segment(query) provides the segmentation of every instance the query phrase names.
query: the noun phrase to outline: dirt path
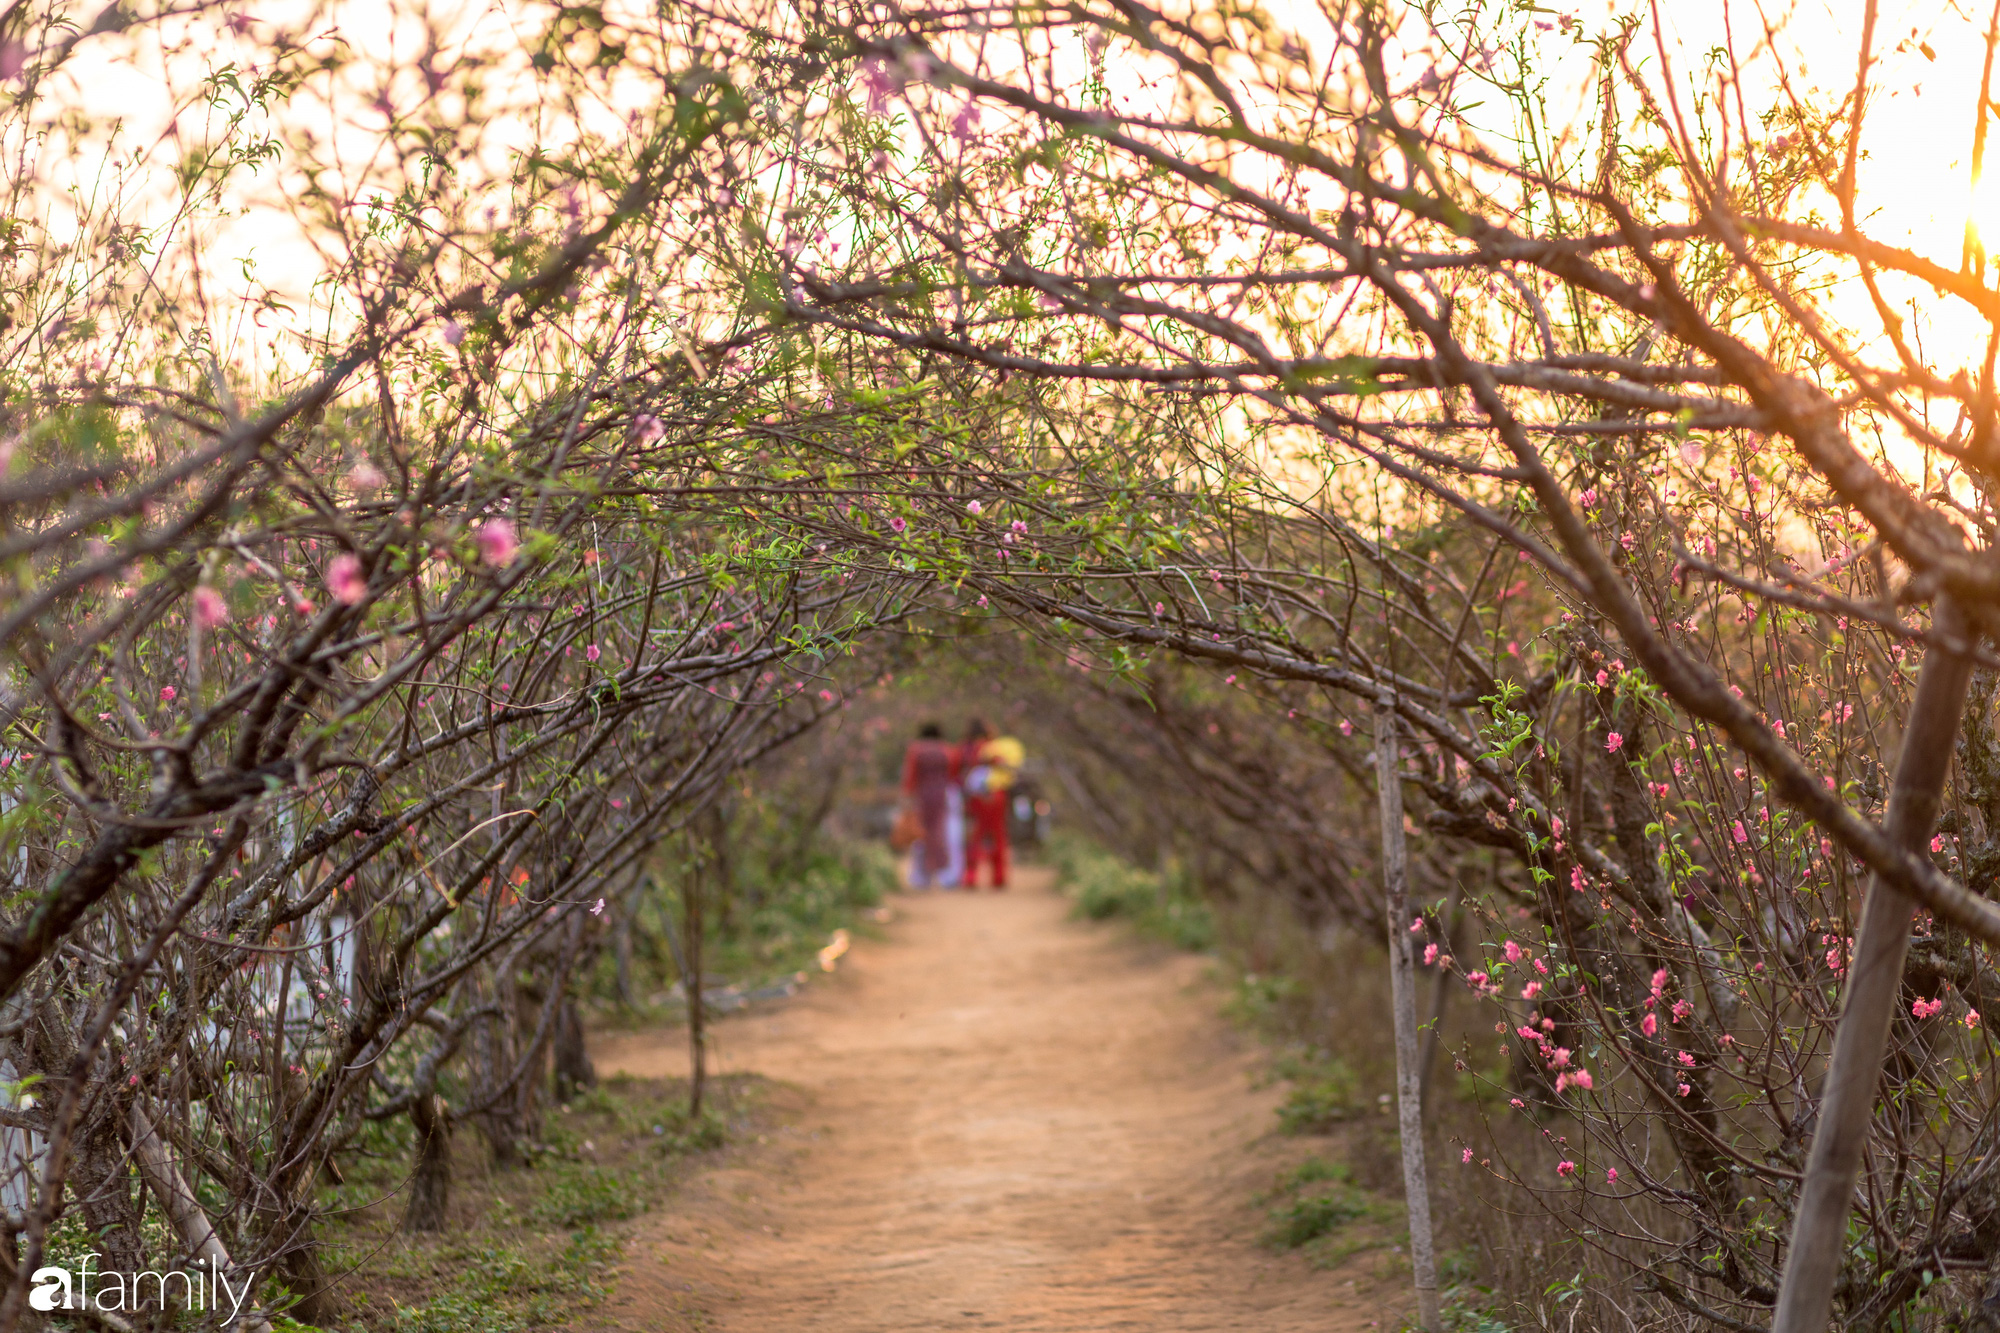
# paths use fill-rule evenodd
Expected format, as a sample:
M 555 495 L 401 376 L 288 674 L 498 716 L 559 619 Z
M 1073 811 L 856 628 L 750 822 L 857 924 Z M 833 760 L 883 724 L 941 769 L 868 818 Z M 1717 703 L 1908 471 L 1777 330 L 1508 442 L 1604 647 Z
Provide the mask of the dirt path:
M 756 1071 L 798 1088 L 796 1124 L 699 1182 L 651 1221 L 636 1243 L 611 1316 L 632 1333 L 693 1328 L 779 1333 L 1006 1328 L 1010 1333 L 1340 1330 L 1387 1324 L 1401 1303 L 1375 1276 L 1379 1255 L 1329 1273 L 1256 1245 L 1265 1216 L 1250 1198 L 1303 1148 L 1270 1135 L 1274 1092 L 1250 1090 L 1254 1053 L 1221 1021 L 1203 960 L 1137 944 L 1122 927 L 1072 924 L 1045 871 L 1025 870 L 1012 893 L 898 898 L 886 940 L 858 944 L 833 976 L 782 1007 L 719 1022 L 715 1050 L 722 1069 Z M 597 1051 L 599 1069 L 652 1077 L 686 1073 L 678 1033 L 608 1038 Z

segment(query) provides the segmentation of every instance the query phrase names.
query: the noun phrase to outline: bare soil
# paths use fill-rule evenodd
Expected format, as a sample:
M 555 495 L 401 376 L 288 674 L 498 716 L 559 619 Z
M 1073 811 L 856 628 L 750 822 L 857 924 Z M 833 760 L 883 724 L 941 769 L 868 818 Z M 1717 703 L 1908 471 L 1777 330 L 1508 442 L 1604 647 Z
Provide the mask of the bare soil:
M 1327 1270 L 1258 1243 L 1270 1222 L 1254 1196 L 1315 1146 L 1273 1134 L 1276 1089 L 1255 1087 L 1259 1053 L 1224 1021 L 1206 960 L 1138 942 L 1121 925 L 1071 922 L 1046 870 L 1022 867 L 1013 891 L 901 896 L 882 940 L 860 940 L 831 976 L 786 1003 L 714 1024 L 715 1066 L 780 1079 L 784 1124 L 695 1178 L 674 1202 L 639 1223 L 615 1297 L 600 1315 L 630 1333 L 697 1329 L 778 1333 L 1002 1328 L 1014 1333 L 1340 1330 L 1397 1326 L 1408 1269 L 1392 1249 L 1375 1247 Z M 687 1074 L 684 1033 L 608 1034 L 593 1052 L 600 1071 L 653 1079 Z

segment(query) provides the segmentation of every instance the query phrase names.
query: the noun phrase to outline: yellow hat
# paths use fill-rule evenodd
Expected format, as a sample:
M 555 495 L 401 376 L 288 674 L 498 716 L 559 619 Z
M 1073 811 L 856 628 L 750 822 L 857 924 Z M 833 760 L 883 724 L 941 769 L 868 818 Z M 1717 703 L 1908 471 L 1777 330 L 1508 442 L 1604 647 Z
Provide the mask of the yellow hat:
M 1025 761 L 1025 748 L 1018 739 L 1011 737 L 996 737 L 985 742 L 980 757 L 991 763 L 1011 769 L 1019 769 Z

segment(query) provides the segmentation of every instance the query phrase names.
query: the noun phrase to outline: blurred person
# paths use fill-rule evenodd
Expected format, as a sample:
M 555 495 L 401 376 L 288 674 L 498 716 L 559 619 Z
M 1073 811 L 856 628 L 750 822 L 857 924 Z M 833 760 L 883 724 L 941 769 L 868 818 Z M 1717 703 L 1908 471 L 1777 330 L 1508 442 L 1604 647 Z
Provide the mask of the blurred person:
M 975 889 L 980 862 L 991 860 L 991 886 L 996 892 L 1007 888 L 1009 843 L 1008 822 L 1010 793 L 1025 757 L 1024 747 L 1013 737 L 994 737 L 983 721 L 975 719 L 970 728 L 963 761 L 965 804 L 970 823 L 963 884 Z
M 938 879 L 939 887 L 946 889 L 958 888 L 964 879 L 966 834 L 965 795 L 962 783 L 964 768 L 964 752 L 961 747 L 956 756 L 957 766 L 953 780 L 947 788 L 944 830 L 946 854 L 944 870 Z
M 943 887 L 972 887 L 966 864 L 968 795 L 964 780 L 976 762 L 980 747 L 991 733 L 982 719 L 976 718 L 969 720 L 964 741 L 956 750 L 957 768 L 947 799 L 946 834 L 949 857 Z
M 929 722 L 919 728 L 918 738 L 907 747 L 903 768 L 902 791 L 915 809 L 922 832 L 911 848 L 910 882 L 912 889 L 947 888 L 950 856 L 947 827 L 951 798 L 960 773 L 960 749 L 944 742 L 939 725 Z

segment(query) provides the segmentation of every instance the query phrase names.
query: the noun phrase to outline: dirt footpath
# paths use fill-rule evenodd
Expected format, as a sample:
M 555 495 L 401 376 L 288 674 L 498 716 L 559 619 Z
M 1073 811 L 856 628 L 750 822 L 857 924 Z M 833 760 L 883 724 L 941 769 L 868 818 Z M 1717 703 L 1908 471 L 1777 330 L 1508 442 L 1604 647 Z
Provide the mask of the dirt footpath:
M 1275 1091 L 1250 1088 L 1256 1053 L 1222 1021 L 1204 960 L 1136 943 L 1122 926 L 1071 923 L 1046 871 L 1027 868 L 1013 892 L 906 896 L 895 901 L 886 940 L 858 942 L 838 970 L 781 1007 L 718 1022 L 714 1051 L 722 1070 L 758 1072 L 798 1089 L 790 1127 L 706 1176 L 653 1217 L 637 1238 L 609 1315 L 624 1330 L 720 1329 L 733 1333 L 846 1333 L 995 1328 L 1015 1333 L 1336 1330 L 1395 1326 L 1399 1292 L 1377 1280 L 1373 1260 L 1328 1272 L 1256 1244 L 1266 1216 L 1250 1197 L 1306 1149 L 1272 1135 Z M 679 1033 L 609 1037 L 595 1053 L 600 1071 L 659 1077 L 687 1071 Z

